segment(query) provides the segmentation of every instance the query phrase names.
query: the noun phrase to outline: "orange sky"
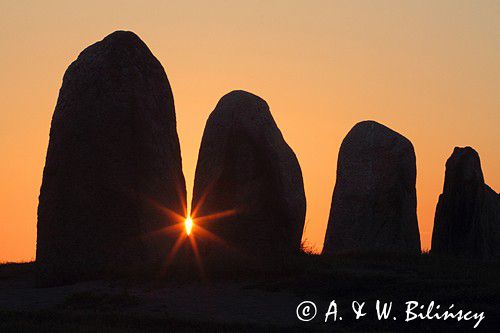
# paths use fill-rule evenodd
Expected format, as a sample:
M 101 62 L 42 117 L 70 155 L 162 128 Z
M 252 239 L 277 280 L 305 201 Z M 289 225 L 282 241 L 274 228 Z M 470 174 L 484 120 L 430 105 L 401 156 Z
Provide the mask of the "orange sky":
M 61 1 L 1 1 L 0 10 L 0 261 L 33 260 L 35 255 L 37 201 L 48 140 L 50 122 L 64 71 L 82 49 L 118 29 L 133 30 L 144 40 L 165 68 L 173 89 L 176 107 L 184 170 L 190 199 L 198 150 L 206 119 L 221 96 L 234 89 L 249 90 L 265 99 L 286 139 L 299 158 L 304 176 L 307 199 L 307 223 L 304 238 L 319 251 L 322 246 L 334 183 L 338 150 L 342 139 L 356 122 L 366 119 L 376 120 L 403 134 L 413 142 L 417 157 L 418 214 L 423 248 L 429 248 L 435 205 L 442 188 L 445 162 L 455 145 L 472 145 L 480 153 L 486 181 L 496 191 L 500 191 L 500 65 L 500 1 L 292 1 L 150 1 L 148 5 L 140 1 L 84 1 L 76 5 Z

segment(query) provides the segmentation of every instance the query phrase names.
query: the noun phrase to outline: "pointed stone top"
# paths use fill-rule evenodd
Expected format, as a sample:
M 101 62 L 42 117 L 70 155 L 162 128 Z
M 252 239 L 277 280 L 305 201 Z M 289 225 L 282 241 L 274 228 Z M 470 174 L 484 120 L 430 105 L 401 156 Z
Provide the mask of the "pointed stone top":
M 484 181 L 479 154 L 472 147 L 466 146 L 468 147 L 455 147 L 452 154 L 446 163 L 446 170 L 444 191 L 446 191 L 451 189 L 454 185 L 460 185 L 466 183 L 484 184 Z
M 82 53 L 97 46 L 105 47 L 111 49 L 117 49 L 136 48 L 147 48 L 146 44 L 144 43 L 138 35 L 133 32 L 129 31 L 116 31 L 106 36 L 104 39 L 91 45 L 85 49 Z
M 128 31 L 116 31 L 106 36 L 104 39 L 89 46 L 82 51 L 74 63 L 83 62 L 87 64 L 87 66 L 98 67 L 103 61 L 107 63 L 114 63 L 123 65 L 140 62 L 143 62 L 145 58 L 149 58 L 156 59 L 147 46 L 134 32 Z
M 411 142 L 405 137 L 399 133 L 384 125 L 375 121 L 371 120 L 366 120 L 358 123 L 352 128 L 346 137 L 346 139 L 353 137 L 363 140 L 369 141 L 373 143 L 375 139 L 381 143 L 395 139 L 403 141 L 407 143 L 412 146 Z
M 220 112 L 245 112 L 268 111 L 269 107 L 266 101 L 258 96 L 249 92 L 241 90 L 235 90 L 228 93 L 221 98 L 216 106 L 215 111 Z
M 132 42 L 136 42 L 141 41 L 141 40 L 138 35 L 131 31 L 119 30 L 117 30 L 106 36 L 103 40 L 110 41 Z

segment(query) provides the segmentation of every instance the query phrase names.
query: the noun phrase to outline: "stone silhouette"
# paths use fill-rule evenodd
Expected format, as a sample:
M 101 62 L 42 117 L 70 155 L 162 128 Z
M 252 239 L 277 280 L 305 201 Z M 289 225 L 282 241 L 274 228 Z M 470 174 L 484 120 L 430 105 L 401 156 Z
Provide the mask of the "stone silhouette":
M 323 253 L 327 254 L 344 253 L 382 252 L 412 254 L 420 253 L 420 239 L 416 211 L 416 165 L 414 149 L 410 141 L 398 133 L 374 121 L 364 121 L 355 125 L 343 140 L 338 157 L 337 178 L 334 190 Z
M 443 192 L 439 197 L 435 217 L 431 252 L 435 254 L 442 254 L 473 257 L 488 259 L 500 256 L 500 199 L 498 194 L 485 184 L 478 153 L 471 147 L 460 148 L 456 147 L 446 163 L 446 168 Z
M 200 149 L 196 171 L 192 204 L 196 227 L 205 229 L 219 240 L 206 236 L 194 229 L 194 235 L 201 235 L 200 240 L 205 242 L 201 247 L 205 256 L 219 258 L 225 255 L 233 257 L 260 261 L 265 258 L 277 258 L 299 252 L 305 217 L 306 204 L 301 170 L 295 154 L 285 141 L 270 112 L 269 107 L 264 100 L 250 93 L 242 91 L 233 91 L 221 99 L 207 121 Z
M 173 97 L 165 71 L 143 41 L 132 32 L 118 31 L 85 49 L 66 71 L 51 124 L 50 137 L 39 200 L 38 215 L 37 262 L 42 280 L 48 283 L 60 283 L 91 276 L 96 277 L 109 272 L 122 272 L 146 266 L 152 267 L 162 261 L 172 241 L 161 229 L 178 222 L 172 212 L 184 216 L 186 191 L 182 168 Z

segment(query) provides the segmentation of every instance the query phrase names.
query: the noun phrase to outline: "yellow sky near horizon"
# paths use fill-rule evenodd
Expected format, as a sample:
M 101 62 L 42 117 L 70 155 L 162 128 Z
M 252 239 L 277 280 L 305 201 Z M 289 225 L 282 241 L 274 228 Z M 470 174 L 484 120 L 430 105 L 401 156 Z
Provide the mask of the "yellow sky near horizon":
M 0 7 L 0 176 L 0 262 L 34 260 L 36 239 L 36 211 L 51 119 L 65 70 L 84 48 L 116 30 L 132 30 L 141 37 L 164 66 L 173 89 L 186 185 L 190 199 L 199 145 L 207 117 L 224 94 L 235 89 L 247 90 L 265 99 L 287 142 L 297 154 L 303 173 L 307 199 L 307 224 L 304 237 L 310 245 L 319 250 L 323 242 L 335 179 L 337 156 L 341 141 L 353 125 L 362 120 L 373 119 L 390 127 L 412 140 L 417 158 L 418 217 L 423 249 L 429 249 L 435 207 L 443 182 L 445 162 L 455 146 L 471 145 L 480 153 L 486 182 L 496 191 L 500 191 L 500 93 L 500 2 L 492 1 L 170 1 L 93 1 L 74 4 L 64 1 L 1 1 Z

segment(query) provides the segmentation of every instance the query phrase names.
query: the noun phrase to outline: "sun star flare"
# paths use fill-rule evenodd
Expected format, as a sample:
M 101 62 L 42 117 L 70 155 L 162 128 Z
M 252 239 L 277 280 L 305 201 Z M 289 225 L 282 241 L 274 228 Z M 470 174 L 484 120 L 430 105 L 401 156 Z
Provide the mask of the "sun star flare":
M 189 236 L 191 233 L 193 226 L 193 221 L 191 217 L 189 215 L 185 220 L 185 226 L 186 234 Z

